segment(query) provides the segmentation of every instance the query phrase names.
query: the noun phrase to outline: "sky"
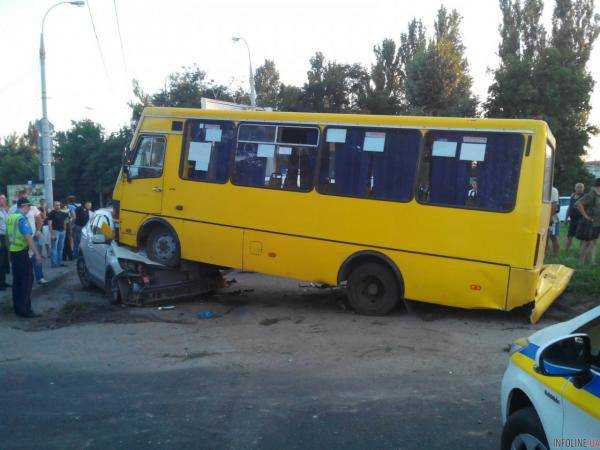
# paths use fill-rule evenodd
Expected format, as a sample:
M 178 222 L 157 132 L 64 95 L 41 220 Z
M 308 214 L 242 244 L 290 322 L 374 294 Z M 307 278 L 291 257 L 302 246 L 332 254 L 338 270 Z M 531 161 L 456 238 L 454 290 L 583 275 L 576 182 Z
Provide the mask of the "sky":
M 69 128 L 71 120 L 89 119 L 100 122 L 109 133 L 130 122 L 130 109 L 127 104 L 132 98 L 132 79 L 138 80 L 145 91 L 150 93 L 164 87 L 168 74 L 195 63 L 218 83 L 248 87 L 248 61 L 245 46 L 231 41 L 233 35 L 243 36 L 250 44 L 253 66 L 259 66 L 265 58 L 274 59 L 283 83 L 300 85 L 305 82 L 309 58 L 317 51 L 322 51 L 327 58 L 343 63 L 359 62 L 369 67 L 373 60 L 373 46 L 385 38 L 397 40 L 412 17 L 421 18 L 431 32 L 436 11 L 442 3 L 449 9 L 456 8 L 463 17 L 462 33 L 476 95 L 484 101 L 492 78 L 491 70 L 498 65 L 497 51 L 501 18 L 497 0 L 318 0 L 89 0 L 86 6 L 59 5 L 47 17 L 45 27 L 46 65 L 49 118 L 57 130 Z M 25 132 L 28 122 L 41 117 L 39 52 L 39 40 L 42 17 L 55 0 L 0 0 L 0 136 Z M 600 126 L 600 81 L 593 95 L 591 122 Z M 596 45 L 588 69 L 600 79 L 600 45 Z M 595 137 L 591 144 L 589 159 L 600 159 L 600 137 Z M 544 19 L 548 29 L 554 1 L 546 0 Z M 124 53 L 121 49 L 115 18 L 115 3 L 118 10 Z M 94 35 L 88 5 L 91 10 L 98 36 L 99 46 Z

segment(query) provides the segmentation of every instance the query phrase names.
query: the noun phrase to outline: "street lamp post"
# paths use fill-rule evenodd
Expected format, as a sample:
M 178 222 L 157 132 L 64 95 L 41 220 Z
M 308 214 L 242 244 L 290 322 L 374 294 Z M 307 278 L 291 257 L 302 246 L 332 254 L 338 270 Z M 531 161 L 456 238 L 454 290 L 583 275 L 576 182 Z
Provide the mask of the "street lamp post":
M 44 28 L 46 19 L 50 11 L 56 7 L 63 4 L 68 4 L 80 7 L 84 5 L 85 1 L 61 1 L 50 7 L 46 12 L 43 17 L 40 38 L 40 47 L 39 54 L 40 60 L 41 82 L 42 117 L 41 124 L 41 134 L 42 160 L 45 194 L 45 198 L 48 205 L 52 205 L 53 201 L 52 162 L 52 147 L 47 110 L 46 78 L 45 69 L 45 58 L 44 33 Z
M 235 36 L 231 38 L 235 42 L 242 41 L 245 45 L 247 49 L 249 62 L 249 74 L 250 94 L 251 106 L 256 108 L 256 94 L 254 80 L 254 73 L 252 67 L 251 57 L 250 50 L 249 46 L 246 40 L 243 37 Z

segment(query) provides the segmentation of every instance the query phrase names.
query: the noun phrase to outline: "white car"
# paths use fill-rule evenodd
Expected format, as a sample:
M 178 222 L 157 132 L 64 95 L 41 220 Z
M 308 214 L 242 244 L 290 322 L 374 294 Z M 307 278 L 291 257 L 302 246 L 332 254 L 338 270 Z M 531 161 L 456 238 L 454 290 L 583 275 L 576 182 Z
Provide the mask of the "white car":
M 564 223 L 567 219 L 567 213 L 570 201 L 570 197 L 560 197 L 559 200 L 559 220 Z
M 172 269 L 151 260 L 142 252 L 135 252 L 126 247 L 118 245 L 115 241 L 107 238 L 107 234 L 115 234 L 115 222 L 110 208 L 98 209 L 82 230 L 80 253 L 77 263 L 77 270 L 80 281 L 84 288 L 98 286 L 106 291 L 109 301 L 114 304 L 122 302 L 130 304 L 142 305 L 151 302 L 158 302 L 190 297 L 212 291 L 221 286 L 222 279 L 218 268 L 194 263 L 183 262 L 179 268 Z
M 570 320 L 550 326 L 535 333 L 527 339 L 519 339 L 511 345 L 509 364 L 502 381 L 501 401 L 503 428 L 501 449 L 506 450 L 529 450 L 591 448 L 600 448 L 600 306 Z

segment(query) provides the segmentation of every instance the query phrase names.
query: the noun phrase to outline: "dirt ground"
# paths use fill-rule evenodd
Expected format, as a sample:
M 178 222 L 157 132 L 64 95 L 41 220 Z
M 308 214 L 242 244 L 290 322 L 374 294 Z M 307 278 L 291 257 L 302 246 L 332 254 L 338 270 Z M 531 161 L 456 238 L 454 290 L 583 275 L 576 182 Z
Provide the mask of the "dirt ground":
M 218 294 L 177 304 L 171 309 L 111 306 L 99 290 L 82 290 L 74 273 L 49 290 L 36 292 L 33 309 L 43 314 L 42 318 L 27 321 L 15 318 L 5 302 L 0 313 L 0 372 L 6 376 L 32 367 L 115 376 L 131 374 L 167 374 L 190 370 L 217 370 L 254 380 L 259 393 L 264 381 L 277 374 L 278 380 L 288 380 L 291 386 L 289 402 L 304 411 L 293 394 L 293 386 L 300 381 L 315 380 L 315 386 L 333 385 L 327 393 L 314 386 L 315 402 L 328 401 L 319 407 L 336 411 L 349 409 L 361 415 L 372 402 L 386 402 L 379 410 L 384 412 L 389 405 L 406 405 L 404 413 L 415 417 L 416 429 L 406 425 L 365 441 L 363 445 L 382 444 L 379 448 L 413 448 L 409 445 L 399 445 L 396 433 L 426 439 L 436 434 L 435 428 L 454 433 L 457 447 L 443 442 L 431 442 L 428 448 L 496 448 L 500 434 L 499 399 L 500 380 L 507 363 L 507 350 L 510 342 L 557 321 L 566 319 L 588 305 L 574 304 L 568 299 L 559 300 L 537 325 L 529 324 L 525 312 L 472 311 L 411 303 L 409 312 L 400 310 L 386 317 L 361 317 L 349 310 L 342 291 L 317 287 L 292 280 L 233 272 L 226 277 L 236 282 Z M 318 448 L 322 442 L 307 439 L 303 448 Z M 201 311 L 212 311 L 217 317 L 206 319 L 198 317 Z M 348 447 L 341 441 L 332 440 L 330 446 Z M 31 442 L 24 434 L 21 442 L 26 448 Z M 413 440 L 414 448 L 420 448 L 425 441 Z M 66 442 L 57 437 L 57 447 Z M 4 436 L 0 426 L 0 447 Z

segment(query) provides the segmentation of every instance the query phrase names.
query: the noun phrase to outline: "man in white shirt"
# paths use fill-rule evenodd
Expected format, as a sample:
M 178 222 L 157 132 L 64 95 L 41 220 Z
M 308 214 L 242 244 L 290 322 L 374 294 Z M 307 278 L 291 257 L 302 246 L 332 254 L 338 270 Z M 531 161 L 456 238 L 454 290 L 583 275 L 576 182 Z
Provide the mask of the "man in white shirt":
M 559 192 L 556 187 L 552 187 L 551 196 L 551 209 L 552 213 L 549 226 L 548 235 L 549 240 L 552 244 L 552 252 L 554 256 L 558 255 L 560 249 L 559 240 L 559 226 L 560 222 L 558 213 L 560 209 L 559 200 Z

